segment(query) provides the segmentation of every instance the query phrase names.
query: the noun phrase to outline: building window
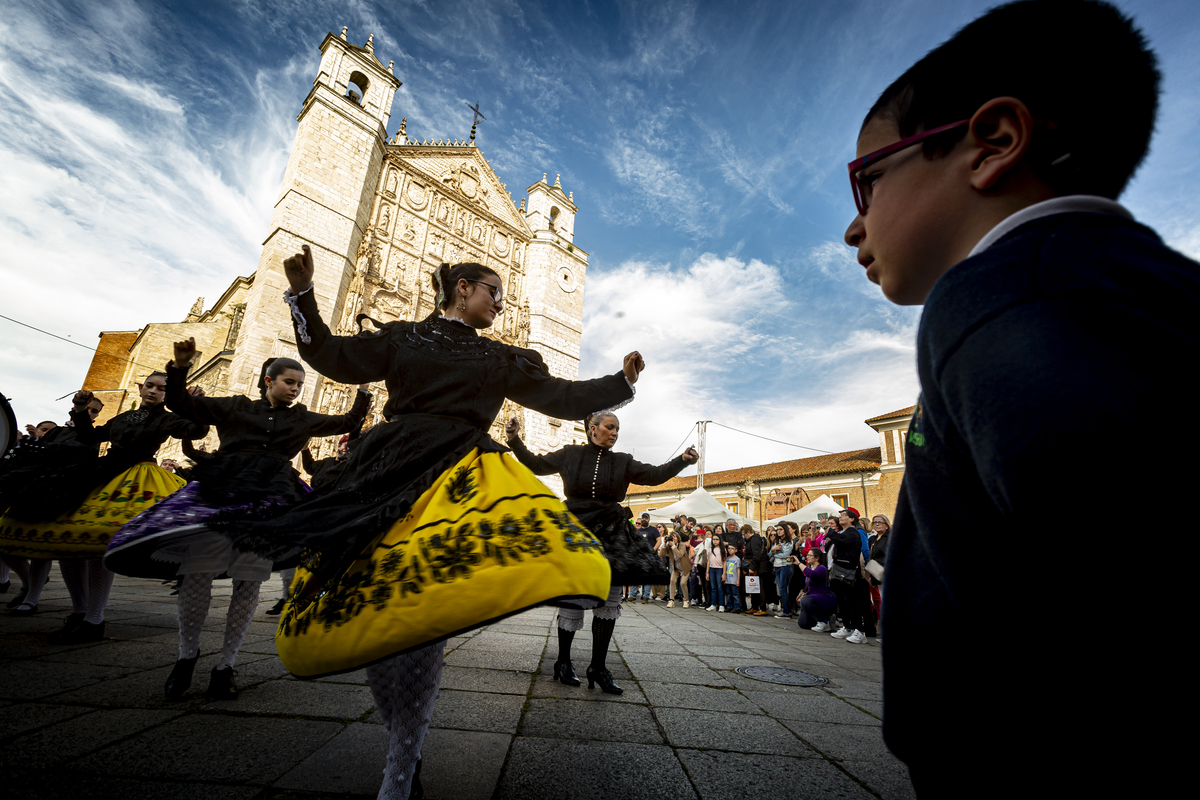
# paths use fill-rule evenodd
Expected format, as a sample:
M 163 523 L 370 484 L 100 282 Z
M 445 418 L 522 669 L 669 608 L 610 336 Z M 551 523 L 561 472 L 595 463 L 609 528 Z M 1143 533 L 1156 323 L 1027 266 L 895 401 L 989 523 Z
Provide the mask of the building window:
M 849 494 L 835 494 L 830 497 L 833 501 L 843 508 L 849 507 Z
M 726 502 L 725 506 L 727 509 L 735 514 L 739 514 L 739 504 L 736 500 L 731 502 Z
M 365 105 L 365 99 L 367 90 L 369 86 L 369 80 L 360 72 L 356 71 L 351 73 L 348 82 L 346 97 L 358 105 Z

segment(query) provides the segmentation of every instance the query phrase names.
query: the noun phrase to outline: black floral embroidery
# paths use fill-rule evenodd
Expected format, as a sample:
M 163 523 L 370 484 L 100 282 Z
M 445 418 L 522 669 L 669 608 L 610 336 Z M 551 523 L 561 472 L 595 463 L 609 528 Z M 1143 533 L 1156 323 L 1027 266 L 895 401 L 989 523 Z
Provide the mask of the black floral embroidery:
M 316 593 L 315 606 L 291 604 L 280 620 L 279 631 L 284 637 L 304 635 L 311 623 L 321 625 L 327 631 L 347 623 L 366 609 L 382 610 L 396 598 L 421 593 L 430 581 L 443 584 L 471 577 L 477 567 L 488 561 L 509 567 L 530 558 L 539 558 L 552 552 L 546 522 L 562 533 L 564 542 L 571 551 L 603 554 L 601 544 L 568 514 L 532 509 L 522 517 L 507 513 L 499 521 L 489 520 L 451 525 L 416 542 L 404 542 L 375 553 L 377 557 L 359 560 L 348 571 Z M 320 565 L 320 554 L 306 551 L 301 560 L 305 568 L 313 572 Z M 294 594 L 301 595 L 302 584 Z
M 588 530 L 577 523 L 570 513 L 543 509 L 543 513 L 560 532 L 565 546 L 571 552 L 592 552 L 603 553 L 603 547 L 600 541 Z
M 475 552 L 476 543 L 470 540 L 471 524 L 462 524 L 456 533 L 449 526 L 443 534 L 435 534 L 422 542 L 421 549 L 425 562 L 429 564 L 433 579 L 440 583 L 448 583 L 459 577 L 470 578 L 473 567 L 481 564 L 481 556 Z
M 448 483 L 447 490 L 450 502 L 457 504 L 465 503 L 474 497 L 478 491 L 473 472 L 467 467 L 460 467 Z

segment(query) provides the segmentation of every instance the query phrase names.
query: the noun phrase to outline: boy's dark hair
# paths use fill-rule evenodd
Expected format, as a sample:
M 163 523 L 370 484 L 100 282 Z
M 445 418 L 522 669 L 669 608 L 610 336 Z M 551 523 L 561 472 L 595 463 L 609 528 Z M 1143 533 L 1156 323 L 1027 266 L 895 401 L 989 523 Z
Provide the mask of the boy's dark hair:
M 1090 194 L 1117 199 L 1146 154 L 1155 123 L 1160 81 L 1156 58 L 1132 20 L 1110 4 L 1093 0 L 1023 0 L 991 9 L 913 65 L 881 94 L 862 125 L 881 115 L 896 121 L 901 138 L 970 117 L 988 100 L 1009 95 L 1023 101 L 1039 124 L 1027 156 L 1035 174 L 1059 195 Z M 966 134 L 965 126 L 930 138 L 923 144 L 926 158 L 944 153 Z

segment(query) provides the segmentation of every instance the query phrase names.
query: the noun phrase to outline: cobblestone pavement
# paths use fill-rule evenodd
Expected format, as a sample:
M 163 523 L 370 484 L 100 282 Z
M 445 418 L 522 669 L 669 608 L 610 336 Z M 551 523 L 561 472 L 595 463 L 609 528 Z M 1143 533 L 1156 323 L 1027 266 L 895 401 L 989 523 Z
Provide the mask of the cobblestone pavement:
M 623 696 L 566 687 L 551 680 L 556 643 L 553 609 L 533 610 L 448 642 L 442 687 L 424 750 L 423 780 L 428 798 L 595 798 L 601 800 L 700 798 L 901 798 L 914 796 L 905 768 L 886 748 L 881 738 L 880 646 L 873 642 L 857 645 L 801 630 L 789 620 L 626 603 L 608 660 Z M 273 619 L 262 614 L 281 595 L 278 577 L 264 585 L 258 611 L 237 663 L 240 700 L 210 703 L 201 696 L 219 649 L 231 582 L 217 581 L 192 690 L 181 702 L 165 702 L 161 688 L 177 656 L 175 600 L 159 582 L 117 577 L 108 609 L 104 642 L 57 648 L 45 640 L 71 609 L 56 566 L 36 616 L 16 619 L 0 607 L 0 783 L 8 798 L 201 798 L 374 798 L 381 781 L 386 739 L 361 672 L 315 680 L 296 680 L 275 656 Z M 830 680 L 824 688 L 795 688 L 756 681 L 734 673 L 735 666 L 774 665 L 812 672 Z M 580 675 L 592 649 L 587 622 L 572 648 Z

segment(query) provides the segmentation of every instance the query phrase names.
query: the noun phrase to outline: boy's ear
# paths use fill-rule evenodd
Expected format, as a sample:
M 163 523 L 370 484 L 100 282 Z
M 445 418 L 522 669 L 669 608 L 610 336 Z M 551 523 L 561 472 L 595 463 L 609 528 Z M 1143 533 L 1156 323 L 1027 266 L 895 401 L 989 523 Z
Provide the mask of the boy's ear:
M 1013 97 L 998 97 L 984 103 L 975 113 L 970 122 L 968 137 L 976 148 L 972 160 L 971 183 L 975 189 L 986 192 L 995 189 L 1002 180 L 1017 170 L 1029 150 L 1035 125 L 1032 114 L 1022 101 Z

